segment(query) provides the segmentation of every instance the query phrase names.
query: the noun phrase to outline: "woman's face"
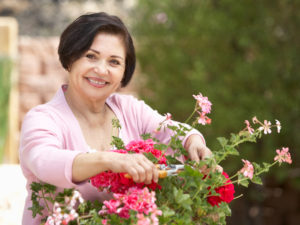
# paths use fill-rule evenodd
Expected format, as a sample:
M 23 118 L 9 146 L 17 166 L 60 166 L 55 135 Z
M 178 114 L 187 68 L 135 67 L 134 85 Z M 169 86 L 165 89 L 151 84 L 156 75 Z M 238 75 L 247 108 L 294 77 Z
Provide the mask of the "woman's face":
M 71 66 L 69 74 L 69 88 L 71 88 L 82 97 L 88 100 L 95 101 L 103 100 L 103 101 L 119 88 L 125 69 L 125 61 L 126 53 L 124 44 L 121 36 L 105 33 L 98 33 L 95 37 L 91 47 L 77 60 Z

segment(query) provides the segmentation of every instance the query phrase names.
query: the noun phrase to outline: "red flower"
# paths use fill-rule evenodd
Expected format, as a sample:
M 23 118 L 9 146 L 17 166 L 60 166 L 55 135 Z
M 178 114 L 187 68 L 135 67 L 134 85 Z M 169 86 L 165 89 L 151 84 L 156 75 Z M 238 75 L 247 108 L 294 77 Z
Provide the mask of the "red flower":
M 234 198 L 234 192 L 235 194 L 234 186 L 228 178 L 229 178 L 228 174 L 224 172 L 222 173 L 227 179 L 226 184 L 220 187 L 216 188 L 215 187 L 215 191 L 221 195 L 219 196 L 209 196 L 207 199 L 208 202 L 213 206 L 217 205 L 218 207 L 221 202 L 227 202 L 227 203 L 231 202 Z

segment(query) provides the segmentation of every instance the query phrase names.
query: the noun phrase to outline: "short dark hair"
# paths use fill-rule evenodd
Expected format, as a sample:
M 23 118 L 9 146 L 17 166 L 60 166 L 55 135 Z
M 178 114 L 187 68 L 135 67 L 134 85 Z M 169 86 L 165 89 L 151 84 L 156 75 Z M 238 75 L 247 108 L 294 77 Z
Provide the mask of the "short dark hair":
M 101 32 L 118 35 L 122 36 L 124 43 L 126 52 L 125 67 L 125 71 L 121 82 L 121 86 L 124 87 L 129 83 L 134 72 L 135 68 L 136 61 L 135 50 L 131 36 L 123 22 L 117 16 L 113 16 L 103 12 L 98 13 L 86 14 L 79 17 L 74 21 L 65 29 L 61 35 L 58 50 L 59 58 L 62 65 L 68 71 L 74 61 L 80 58 L 90 47 L 96 35 Z

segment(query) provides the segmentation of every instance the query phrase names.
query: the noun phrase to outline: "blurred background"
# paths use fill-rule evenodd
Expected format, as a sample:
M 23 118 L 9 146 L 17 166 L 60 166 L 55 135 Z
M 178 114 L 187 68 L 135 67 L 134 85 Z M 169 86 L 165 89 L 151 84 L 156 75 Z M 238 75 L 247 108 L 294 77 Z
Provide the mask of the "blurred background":
M 59 64 L 57 53 L 59 35 L 68 24 L 83 13 L 101 11 L 117 15 L 127 24 L 134 38 L 137 51 L 138 66 L 133 82 L 123 91 L 138 96 L 161 113 L 171 112 L 175 120 L 184 121 L 194 107 L 193 94 L 203 93 L 213 102 L 212 125 L 199 128 L 206 138 L 208 147 L 213 150 L 219 148 L 216 138 L 221 136 L 230 137 L 230 133 L 237 133 L 245 127 L 244 120 L 257 116 L 259 120 L 281 121 L 283 127 L 280 135 L 274 131 L 256 143 L 242 145 L 239 149 L 242 158 L 257 162 L 271 162 L 275 155 L 275 150 L 285 146 L 289 147 L 293 161 L 292 165 L 284 165 L 274 168 L 263 178 L 264 186 L 251 184 L 249 188 L 236 187 L 237 196 L 243 192 L 243 197 L 231 203 L 232 217 L 228 218 L 228 224 L 259 225 L 298 225 L 300 220 L 300 75 L 300 0 L 263 0 L 257 1 L 207 0 L 68 0 L 0 0 L 0 163 L 1 186 L 0 191 L 0 224 L 19 224 L 23 206 L 25 181 L 18 166 L 18 141 L 20 128 L 23 117 L 30 108 L 50 100 L 57 90 L 66 80 L 66 73 Z M 230 157 L 222 165 L 229 174 L 241 168 L 242 164 L 240 157 Z

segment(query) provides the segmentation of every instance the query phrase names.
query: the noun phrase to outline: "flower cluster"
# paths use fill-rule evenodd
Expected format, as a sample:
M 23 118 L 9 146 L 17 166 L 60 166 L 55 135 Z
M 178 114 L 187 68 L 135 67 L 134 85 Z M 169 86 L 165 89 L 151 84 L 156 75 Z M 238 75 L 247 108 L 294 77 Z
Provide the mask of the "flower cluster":
M 281 151 L 278 148 L 276 151 L 277 155 L 275 156 L 274 161 L 279 162 L 281 164 L 283 162 L 285 162 L 291 164 L 292 162 L 291 156 L 289 152 L 289 148 L 285 147 L 283 147 Z
M 158 224 L 158 220 L 157 216 L 163 214 L 157 207 L 155 203 L 156 198 L 155 197 L 155 192 L 150 192 L 146 187 L 142 189 L 135 187 L 130 187 L 127 192 L 123 194 L 121 193 L 113 193 L 114 198 L 108 201 L 104 201 L 102 209 L 99 212 L 100 215 L 112 214 L 116 214 L 123 218 L 130 218 L 130 210 L 137 212 L 138 224 Z
M 162 188 L 161 186 L 154 182 L 153 180 L 151 184 L 137 183 L 133 182 L 133 180 L 129 178 L 126 178 L 125 173 L 114 173 L 110 171 L 106 171 L 99 174 L 95 176 L 90 179 L 92 185 L 98 188 L 102 191 L 107 191 L 115 193 L 124 193 L 131 187 L 136 187 L 140 188 L 147 187 L 153 190 Z M 125 150 L 122 149 L 114 151 L 122 154 L 133 153 L 141 153 L 139 154 L 147 153 L 151 153 L 157 160 L 158 158 L 158 163 L 162 164 L 166 164 L 166 158 L 164 154 L 159 150 L 154 148 L 154 143 L 152 139 L 144 140 L 133 141 L 126 145 Z
M 247 160 L 242 159 L 243 163 L 244 161 L 244 166 L 239 172 L 243 174 L 244 176 L 250 178 L 248 179 L 252 179 L 253 178 L 254 168 L 252 164 Z
M 280 121 L 276 119 L 275 121 L 275 125 L 272 125 L 271 121 L 264 120 L 264 122 L 259 121 L 256 116 L 252 118 L 253 125 L 254 124 L 258 124 L 259 126 L 256 130 L 252 127 L 251 126 L 249 121 L 245 120 L 246 127 L 244 130 L 248 131 L 251 135 L 258 135 L 262 132 L 265 134 L 269 134 L 272 132 L 271 127 L 276 127 L 277 128 L 277 132 L 280 133 L 281 129 L 281 125 Z M 277 155 L 274 158 L 275 164 L 277 161 L 280 165 L 283 161 L 284 162 L 291 164 L 292 163 L 291 156 L 289 152 L 289 148 L 283 146 L 282 150 L 277 149 L 276 151 Z M 254 168 L 252 164 L 247 160 L 242 159 L 244 166 L 239 172 L 239 173 L 243 174 L 244 177 L 251 179 L 253 178 L 254 170 Z
M 211 107 L 212 103 L 209 101 L 207 97 L 205 97 L 200 93 L 197 95 L 193 95 L 193 96 L 197 101 L 196 109 L 198 114 L 199 114 L 198 123 L 204 125 L 209 124 L 211 123 L 211 119 L 205 115 L 208 114 L 211 112 Z
M 154 142 L 152 139 L 147 139 L 149 140 L 144 140 L 132 141 L 127 145 L 126 146 L 126 150 L 130 152 L 139 153 L 150 153 L 156 158 L 160 161 L 157 162 L 160 164 L 166 164 L 166 158 L 162 151 L 154 148 L 155 143 Z
M 224 185 L 220 187 L 215 188 L 215 191 L 220 195 L 218 196 L 209 196 L 207 199 L 208 202 L 213 206 L 220 206 L 218 205 L 222 202 L 230 203 L 234 198 L 234 192 L 235 194 L 234 186 L 229 178 L 228 174 L 225 172 L 222 173 L 226 180 L 226 181 Z
M 53 213 L 47 217 L 47 221 L 46 221 L 45 225 L 66 225 L 71 221 L 77 218 L 79 216 L 74 208 L 77 202 L 82 203 L 84 202 L 83 198 L 82 198 L 80 193 L 77 191 L 73 191 L 73 195 L 71 197 L 67 197 L 66 195 L 65 199 L 64 204 L 59 204 L 61 203 L 55 202 L 53 205 Z
M 263 131 L 265 135 L 266 134 L 270 134 L 272 132 L 271 128 L 274 127 L 278 128 L 277 129 L 277 132 L 280 133 L 281 129 L 281 125 L 280 121 L 276 120 L 274 121 L 276 122 L 275 125 L 271 125 L 273 124 L 269 121 L 265 120 L 264 121 L 263 123 L 257 119 L 256 115 L 255 117 L 252 118 L 253 125 L 254 124 L 258 124 L 261 126 L 258 129 L 258 131 Z M 247 119 L 246 121 L 245 119 L 246 127 L 245 129 L 251 134 L 253 134 L 255 130 L 251 127 L 250 123 Z

